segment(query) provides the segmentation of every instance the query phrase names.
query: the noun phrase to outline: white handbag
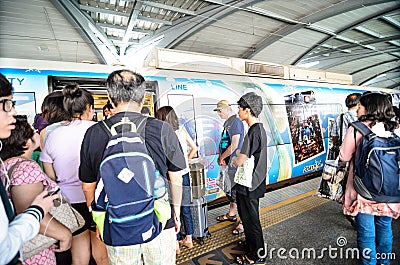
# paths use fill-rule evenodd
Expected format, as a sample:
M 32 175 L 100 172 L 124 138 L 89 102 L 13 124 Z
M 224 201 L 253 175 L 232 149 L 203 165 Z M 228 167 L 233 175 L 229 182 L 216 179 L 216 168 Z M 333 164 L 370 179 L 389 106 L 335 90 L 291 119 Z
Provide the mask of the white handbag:
M 250 188 L 252 187 L 252 182 L 254 166 L 255 162 L 254 161 L 254 156 L 249 157 L 251 158 L 246 159 L 242 166 L 239 166 L 235 174 L 234 181 L 236 183 L 244 186 Z

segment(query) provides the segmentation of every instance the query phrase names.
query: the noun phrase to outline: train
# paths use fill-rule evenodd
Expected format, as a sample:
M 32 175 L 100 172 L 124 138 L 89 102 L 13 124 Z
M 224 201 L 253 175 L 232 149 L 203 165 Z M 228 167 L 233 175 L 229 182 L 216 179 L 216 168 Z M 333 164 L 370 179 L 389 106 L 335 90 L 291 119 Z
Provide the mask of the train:
M 344 103 L 347 95 L 356 92 L 375 91 L 392 94 L 393 104 L 397 106 L 400 101 L 400 90 L 354 86 L 350 75 L 250 60 L 164 49 L 155 48 L 143 62 L 141 67 L 132 69 L 146 77 L 146 97 L 145 104 L 151 111 L 152 115 L 161 106 L 170 105 L 176 110 L 180 124 L 186 128 L 199 147 L 199 156 L 206 165 L 206 180 L 205 184 L 206 198 L 209 202 L 222 198 L 224 194 L 219 186 L 218 146 L 224 120 L 220 119 L 214 109 L 218 101 L 224 99 L 231 102 L 233 110 L 237 110 L 237 102 L 240 96 L 248 92 L 254 92 L 262 96 L 264 107 L 259 118 L 266 130 L 268 141 L 268 166 L 267 187 L 277 187 L 320 174 L 331 145 L 330 134 L 332 123 L 336 117 L 346 110 Z M 48 93 L 61 88 L 67 84 L 76 83 L 92 92 L 95 98 L 96 119 L 102 119 L 101 107 L 107 102 L 106 89 L 106 79 L 109 73 L 127 66 L 113 66 L 76 63 L 0 58 L 0 72 L 8 78 L 14 87 L 14 98 L 17 102 L 16 107 L 19 114 L 27 114 L 31 122 L 40 109 L 41 103 Z

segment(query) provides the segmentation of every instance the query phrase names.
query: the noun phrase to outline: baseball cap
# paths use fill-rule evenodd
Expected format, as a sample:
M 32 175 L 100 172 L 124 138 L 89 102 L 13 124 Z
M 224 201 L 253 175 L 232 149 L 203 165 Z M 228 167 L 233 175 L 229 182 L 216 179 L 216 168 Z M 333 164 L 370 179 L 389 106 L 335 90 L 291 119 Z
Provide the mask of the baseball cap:
M 229 106 L 231 106 L 229 102 L 230 101 L 224 100 L 222 100 L 217 103 L 217 107 L 213 110 L 216 111 L 218 111 L 223 109 Z

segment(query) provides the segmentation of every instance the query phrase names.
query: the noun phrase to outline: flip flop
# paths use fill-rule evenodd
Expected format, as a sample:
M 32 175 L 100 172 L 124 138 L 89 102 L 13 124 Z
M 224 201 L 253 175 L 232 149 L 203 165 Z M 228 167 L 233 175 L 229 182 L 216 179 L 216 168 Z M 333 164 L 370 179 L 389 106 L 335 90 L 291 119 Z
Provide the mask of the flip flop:
M 230 221 L 231 222 L 236 222 L 237 219 L 236 214 L 232 216 L 227 213 L 228 214 L 218 216 L 216 219 L 218 222 Z

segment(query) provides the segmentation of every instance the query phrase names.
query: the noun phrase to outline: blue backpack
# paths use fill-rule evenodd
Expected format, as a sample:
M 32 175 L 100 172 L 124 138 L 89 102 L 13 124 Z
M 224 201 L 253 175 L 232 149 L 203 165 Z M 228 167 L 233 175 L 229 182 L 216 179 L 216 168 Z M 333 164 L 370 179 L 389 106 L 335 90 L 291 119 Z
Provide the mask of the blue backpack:
M 122 121 L 113 125 L 109 128 L 104 121 L 100 124 L 108 133 L 110 137 L 104 153 L 100 166 L 96 190 L 95 193 L 94 212 L 103 212 L 102 218 L 93 218 L 100 230 L 103 241 L 110 246 L 126 246 L 140 244 L 148 242 L 155 238 L 162 230 L 162 226 L 154 210 L 154 193 L 155 175 L 156 169 L 154 163 L 147 150 L 144 140 L 137 131 L 141 131 L 139 127 L 144 127 L 146 119 L 142 120 L 137 129 L 135 124 L 125 117 Z M 122 133 L 118 133 L 115 128 L 122 125 Z
M 388 138 L 380 137 L 371 131 L 366 125 L 361 122 L 353 122 L 352 125 L 356 130 L 360 132 L 363 136 L 358 146 L 355 163 L 355 167 L 354 186 L 356 191 L 363 197 L 371 201 L 390 203 L 400 203 L 400 138 L 392 132 L 392 136 Z

